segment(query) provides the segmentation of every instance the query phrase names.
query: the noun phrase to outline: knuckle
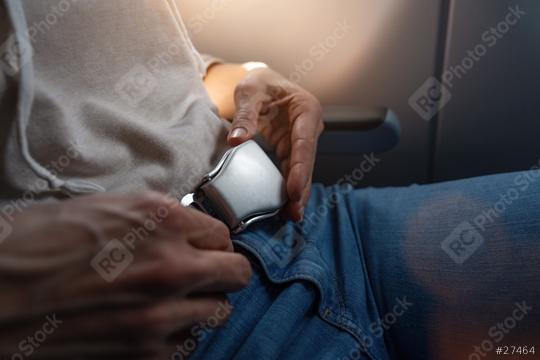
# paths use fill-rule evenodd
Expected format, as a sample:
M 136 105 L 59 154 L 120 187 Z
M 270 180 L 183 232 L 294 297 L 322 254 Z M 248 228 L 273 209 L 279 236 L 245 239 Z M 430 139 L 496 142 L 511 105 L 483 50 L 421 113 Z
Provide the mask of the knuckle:
M 210 228 L 212 233 L 216 235 L 220 239 L 228 239 L 229 237 L 229 230 L 227 226 L 222 222 L 218 220 L 212 218 L 212 222 Z
M 305 97 L 308 103 L 312 106 L 314 110 L 322 110 L 322 106 L 320 102 L 316 96 L 310 92 L 306 90 L 304 90 Z
M 229 234 L 229 228 L 223 224 L 224 223 L 217 221 L 219 222 L 214 223 L 214 225 L 211 229 L 211 235 L 216 243 L 216 245 L 219 249 L 224 250 L 228 249 L 230 244 L 231 244 L 231 240 Z
M 246 107 L 242 107 L 237 110 L 235 125 L 236 126 L 240 126 L 251 127 L 257 120 L 259 116 L 259 115 L 254 109 Z
M 322 105 L 316 96 L 306 91 L 304 95 L 305 95 L 304 102 L 307 111 L 311 112 L 312 114 L 318 118 L 322 118 L 323 111 L 323 107 Z
M 198 211 L 198 214 L 193 214 L 197 217 L 191 222 L 193 226 L 192 231 L 188 236 L 196 241 L 203 237 L 207 240 L 211 239 L 219 249 L 224 249 L 228 248 L 230 241 L 230 236 L 228 227 L 222 222 Z
M 256 83 L 247 79 L 245 79 L 240 82 L 235 89 L 235 96 L 239 98 L 243 98 L 250 97 L 257 93 L 258 91 L 258 87 Z
M 315 148 L 315 139 L 309 138 L 298 138 L 294 140 L 294 142 L 293 146 L 303 154 L 308 153 L 308 154 L 313 152 Z

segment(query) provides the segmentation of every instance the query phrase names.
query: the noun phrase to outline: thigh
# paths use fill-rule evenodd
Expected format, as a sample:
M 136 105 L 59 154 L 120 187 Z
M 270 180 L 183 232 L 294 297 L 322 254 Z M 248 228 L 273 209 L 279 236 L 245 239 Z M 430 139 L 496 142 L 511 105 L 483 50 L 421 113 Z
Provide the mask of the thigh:
M 524 345 L 540 347 L 540 343 L 535 343 L 540 337 L 540 180 L 540 171 L 490 176 L 432 185 L 401 188 L 355 190 L 348 195 L 350 213 L 357 230 L 359 243 L 363 250 L 367 275 L 377 303 L 380 316 L 380 328 L 384 329 L 386 342 L 392 353 L 403 358 L 455 359 L 460 358 L 469 359 L 496 358 L 495 349 L 499 346 Z

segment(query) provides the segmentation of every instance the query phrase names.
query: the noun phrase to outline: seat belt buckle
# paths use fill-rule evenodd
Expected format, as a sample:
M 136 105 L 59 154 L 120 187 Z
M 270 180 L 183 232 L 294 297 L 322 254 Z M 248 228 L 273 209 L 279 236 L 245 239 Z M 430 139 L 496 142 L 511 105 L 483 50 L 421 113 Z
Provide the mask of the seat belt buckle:
M 280 172 L 262 148 L 255 141 L 250 140 L 226 152 L 215 168 L 204 177 L 194 193 L 186 195 L 182 200 L 182 205 L 191 206 L 225 223 L 233 234 L 240 233 L 253 223 L 277 215 L 287 201 L 285 180 Z

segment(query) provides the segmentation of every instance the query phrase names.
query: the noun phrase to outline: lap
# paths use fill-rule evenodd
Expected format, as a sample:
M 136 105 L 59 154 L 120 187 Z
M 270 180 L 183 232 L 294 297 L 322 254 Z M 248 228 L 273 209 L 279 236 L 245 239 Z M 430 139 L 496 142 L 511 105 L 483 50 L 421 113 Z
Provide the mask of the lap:
M 210 354 L 214 351 L 228 351 L 237 358 L 250 357 L 257 351 L 261 358 L 303 358 L 311 349 L 320 349 L 315 358 L 382 359 L 397 356 L 405 358 L 448 358 L 466 357 L 487 340 L 495 344 L 503 331 L 505 342 L 539 335 L 534 325 L 539 319 L 533 312 L 518 320 L 511 333 L 496 329 L 494 338 L 489 333 L 492 326 L 519 312 L 515 307 L 536 306 L 539 294 L 534 285 L 540 278 L 540 215 L 540 180 L 538 172 L 500 175 L 433 185 L 398 188 L 353 190 L 345 187 L 326 188 L 315 186 L 303 223 L 299 225 L 274 219 L 258 225 L 235 239 L 238 249 L 249 254 L 256 268 L 253 282 L 246 290 L 230 296 L 236 312 L 223 330 L 213 332 L 201 342 L 197 354 Z
M 533 345 L 540 332 L 540 317 L 536 311 L 527 311 L 528 307 L 536 308 L 539 304 L 540 291 L 536 285 L 540 279 L 540 171 L 498 175 L 425 186 L 415 186 L 407 188 L 362 190 L 352 193 L 350 200 L 355 206 L 355 214 L 360 240 L 365 250 L 366 267 L 379 310 L 383 317 L 387 316 L 387 342 L 391 352 L 405 358 L 492 358 L 496 343 Z M 404 297 L 413 305 L 400 316 L 394 316 L 393 310 L 397 299 Z M 497 326 L 508 321 L 508 326 Z

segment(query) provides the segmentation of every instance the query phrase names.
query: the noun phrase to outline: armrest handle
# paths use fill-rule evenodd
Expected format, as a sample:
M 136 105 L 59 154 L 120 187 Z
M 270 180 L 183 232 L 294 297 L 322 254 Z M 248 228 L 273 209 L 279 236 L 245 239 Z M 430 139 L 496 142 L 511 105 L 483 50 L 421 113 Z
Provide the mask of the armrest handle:
M 325 131 L 321 136 L 318 147 L 319 154 L 324 155 L 354 155 L 370 153 L 380 153 L 388 151 L 395 147 L 399 143 L 400 135 L 400 122 L 396 114 L 389 109 L 380 107 L 374 108 L 330 107 L 325 109 L 324 119 L 325 125 Z

